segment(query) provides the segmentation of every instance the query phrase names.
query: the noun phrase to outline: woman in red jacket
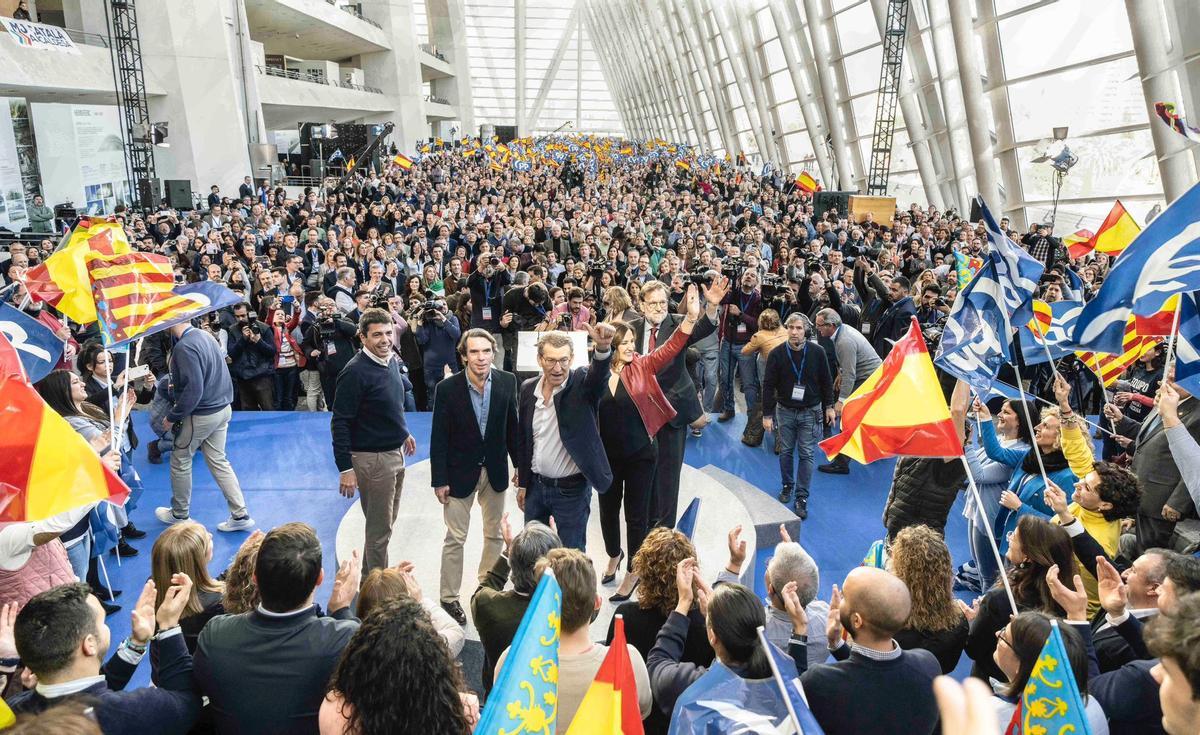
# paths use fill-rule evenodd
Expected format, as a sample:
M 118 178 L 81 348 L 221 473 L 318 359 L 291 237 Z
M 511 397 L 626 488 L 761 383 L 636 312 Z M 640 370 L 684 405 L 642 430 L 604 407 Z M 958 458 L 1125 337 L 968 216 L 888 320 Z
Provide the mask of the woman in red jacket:
M 273 309 L 270 313 L 270 323 L 273 329 L 275 344 L 275 409 L 282 411 L 291 411 L 295 409 L 298 390 L 299 373 L 306 363 L 306 357 L 292 334 L 299 321 L 300 309 L 294 308 L 290 320 L 282 309 Z
M 626 553 L 620 546 L 620 514 L 624 500 L 629 565 L 619 589 L 610 599 L 615 602 L 628 600 L 639 579 L 632 572 L 632 561 L 647 533 L 657 449 L 655 437 L 660 428 L 677 414 L 659 385 L 656 374 L 683 350 L 700 314 L 700 302 L 696 289 L 694 285 L 688 287 L 684 300 L 688 315 L 667 341 L 645 356 L 635 353 L 636 332 L 630 323 L 615 321 L 614 350 L 608 387 L 600 399 L 598 418 L 601 436 L 613 475 L 612 486 L 599 496 L 601 527 L 609 562 L 601 583 L 612 583 Z

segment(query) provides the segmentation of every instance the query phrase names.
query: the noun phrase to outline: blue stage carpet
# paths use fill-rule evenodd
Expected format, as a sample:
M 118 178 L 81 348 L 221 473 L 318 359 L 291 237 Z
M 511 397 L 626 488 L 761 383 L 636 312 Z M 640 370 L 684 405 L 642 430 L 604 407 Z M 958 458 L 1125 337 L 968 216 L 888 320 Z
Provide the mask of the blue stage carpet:
M 323 604 L 329 593 L 336 568 L 333 552 L 337 527 L 352 501 L 339 496 L 330 442 L 328 413 L 235 413 L 229 429 L 228 453 L 258 527 L 266 530 L 288 521 L 303 520 L 315 528 L 325 548 L 325 583 L 315 597 Z M 821 571 L 821 596 L 827 600 L 833 584 L 840 584 L 849 571 L 860 564 L 871 543 L 883 536 L 882 513 L 887 496 L 894 462 L 889 460 L 865 466 L 854 464 L 848 477 L 815 473 L 809 506 L 810 514 L 799 539 L 817 562 Z M 114 648 L 130 631 L 129 609 L 150 573 L 150 549 L 162 526 L 154 517 L 154 507 L 170 504 L 169 464 L 150 465 L 142 448 L 134 460 L 147 489 L 132 520 L 150 535 L 134 544 L 142 552 L 118 566 L 113 556 L 104 557 L 114 586 L 123 590 L 123 609 L 108 618 Z M 712 464 L 745 479 L 773 497 L 779 492 L 779 459 L 770 451 L 771 434 L 759 449 L 749 449 L 740 443 L 744 415 L 724 424 L 712 422 L 699 439 L 689 437 L 685 462 L 697 468 Z M 214 527 L 229 515 L 224 499 L 198 453 L 195 461 L 192 517 L 210 529 L 214 537 L 213 576 L 225 568 L 248 533 L 223 534 Z M 969 558 L 961 495 L 948 521 L 947 539 L 956 565 Z M 417 438 L 416 462 L 428 458 L 430 413 L 408 414 L 409 428 Z M 150 437 L 145 412 L 137 412 L 134 420 L 140 437 Z M 139 667 L 134 686 L 149 682 L 149 664 Z M 966 675 L 970 662 L 966 658 L 955 674 Z M 430 488 L 407 487 L 406 492 L 430 492 Z M 599 559 L 604 551 L 591 548 L 594 558 Z

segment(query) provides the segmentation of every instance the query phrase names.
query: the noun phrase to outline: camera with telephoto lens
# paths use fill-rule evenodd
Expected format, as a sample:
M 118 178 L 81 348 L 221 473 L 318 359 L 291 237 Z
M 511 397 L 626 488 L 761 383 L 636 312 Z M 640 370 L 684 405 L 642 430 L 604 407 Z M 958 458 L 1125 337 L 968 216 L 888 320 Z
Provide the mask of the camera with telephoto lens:
M 732 281 L 736 281 L 740 275 L 745 266 L 745 260 L 741 257 L 729 257 L 722 261 L 721 274 Z
M 686 274 L 685 281 L 698 287 L 703 286 L 708 287 L 712 285 L 714 279 L 712 275 L 712 269 L 708 268 L 700 267 Z
M 596 258 L 585 261 L 585 266 L 588 272 L 594 275 L 600 274 L 607 270 L 608 262 L 603 259 Z
M 389 300 L 390 296 L 387 284 L 381 283 L 369 293 L 369 303 L 371 308 L 381 308 L 387 310 L 389 307 Z

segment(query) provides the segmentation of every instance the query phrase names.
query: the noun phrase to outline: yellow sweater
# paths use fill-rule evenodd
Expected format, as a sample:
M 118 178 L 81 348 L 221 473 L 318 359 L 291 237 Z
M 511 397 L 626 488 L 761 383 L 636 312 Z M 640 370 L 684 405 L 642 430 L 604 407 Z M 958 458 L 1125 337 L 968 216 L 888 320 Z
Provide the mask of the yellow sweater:
M 1083 479 L 1094 470 L 1094 457 L 1090 440 L 1077 423 L 1063 423 L 1061 430 L 1062 451 L 1076 477 Z M 1110 557 L 1115 557 L 1119 545 L 1120 525 L 1118 520 L 1106 520 L 1100 512 L 1088 510 L 1073 502 L 1068 507 L 1069 512 L 1082 523 L 1085 529 L 1101 546 Z M 1097 579 L 1080 563 L 1079 572 L 1088 595 L 1088 617 L 1092 617 L 1100 610 Z M 1064 492 L 1068 492 L 1068 488 L 1062 488 Z M 1058 523 L 1057 515 L 1053 522 Z

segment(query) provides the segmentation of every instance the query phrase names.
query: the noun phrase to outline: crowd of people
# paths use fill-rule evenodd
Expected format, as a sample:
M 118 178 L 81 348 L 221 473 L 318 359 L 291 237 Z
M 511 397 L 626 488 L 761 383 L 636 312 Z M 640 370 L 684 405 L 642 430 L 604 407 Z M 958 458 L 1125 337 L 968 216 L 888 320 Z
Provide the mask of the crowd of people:
M 734 166 L 685 170 L 666 161 L 603 166 L 598 177 L 541 162 L 519 172 L 449 149 L 426 156 L 413 168 L 360 173 L 343 186 L 309 190 L 300 199 L 244 181 L 235 200 L 212 193 L 207 212 L 119 212 L 133 245 L 171 258 L 178 282 L 215 281 L 243 297 L 234 307 L 147 337 L 130 358 L 102 350 L 93 325 L 70 324 L 23 292 L 21 276 L 55 247 L 12 245 L 0 268 L 12 301 L 67 342 L 63 362 L 37 389 L 134 488 L 133 451 L 144 442 L 149 462 L 171 462 L 171 503 L 154 514 L 167 527 L 152 544 L 153 576 L 131 607 L 132 634 L 112 652 L 105 617 L 120 606 L 94 570 L 98 532 L 111 525 L 113 553 L 138 553 L 130 508 L 88 508 L 40 522 L 0 525 L 0 669 L 7 677 L 6 701 L 23 716 L 66 717 L 83 701 L 103 732 L 471 732 L 543 571 L 551 568 L 562 589 L 557 732 L 565 732 L 615 635 L 598 645 L 588 632 L 607 585 L 623 621 L 646 732 L 688 731 L 709 677 L 729 671 L 749 685 L 772 676 L 756 628 L 795 662 L 816 720 L 827 733 L 934 733 L 940 722 L 933 681 L 969 657 L 973 676 L 992 684 L 993 732 L 1005 728 L 1056 619 L 1093 732 L 1194 734 L 1200 718 L 1200 570 L 1187 530 L 1200 500 L 1200 410 L 1172 376 L 1163 348 L 1149 351 L 1110 393 L 1073 358 L 1026 371 L 1033 400 L 973 400 L 965 383 L 940 377 L 967 459 L 901 458 L 883 514 L 884 563 L 856 569 L 820 601 L 818 562 L 785 532 L 765 571 L 766 604 L 746 586 L 743 529 L 730 529 L 725 569 L 700 569 L 692 540 L 675 529 L 684 447 L 710 423 L 745 414 L 744 445 L 779 457 L 779 500 L 805 520 L 814 472 L 853 473 L 845 457 L 819 464 L 817 442 L 836 430 L 845 404 L 917 318 L 932 348 L 959 286 L 956 254 L 975 257 L 987 248 L 984 227 L 957 214 L 911 205 L 887 223 L 821 210 L 792 182 Z M 366 519 L 362 554 L 342 561 L 324 607 L 313 598 L 323 579 L 321 542 L 303 521 L 252 534 L 223 571 L 206 528 L 190 519 L 192 460 L 200 450 L 230 508 L 218 532 L 249 531 L 255 523 L 224 449 L 232 410 L 329 410 L 338 491 L 360 499 Z M 420 590 L 409 562 L 387 557 L 409 457 L 425 441 L 446 528 L 437 598 Z M 1093 295 L 1110 267 L 1104 254 L 1075 260 L 1045 226 L 1010 235 L 1048 266 L 1038 298 Z M 478 503 L 484 548 L 467 606 L 483 647 L 482 691 L 469 691 L 456 660 L 464 642 L 463 550 Z M 586 533 L 593 492 L 597 495 L 605 558 L 593 565 Z M 953 560 L 942 534 L 952 522 L 968 527 L 972 558 Z M 433 411 L 430 437 L 413 437 L 404 417 L 419 408 Z M 968 469 L 978 486 L 961 519 L 949 517 Z M 138 441 L 128 415 L 148 405 L 154 436 Z M 125 688 L 148 652 L 154 687 Z M 503 510 L 510 483 L 525 520 L 514 530 Z M 781 698 L 767 698 L 762 715 L 787 716 Z M 954 590 L 979 595 L 968 606 Z

